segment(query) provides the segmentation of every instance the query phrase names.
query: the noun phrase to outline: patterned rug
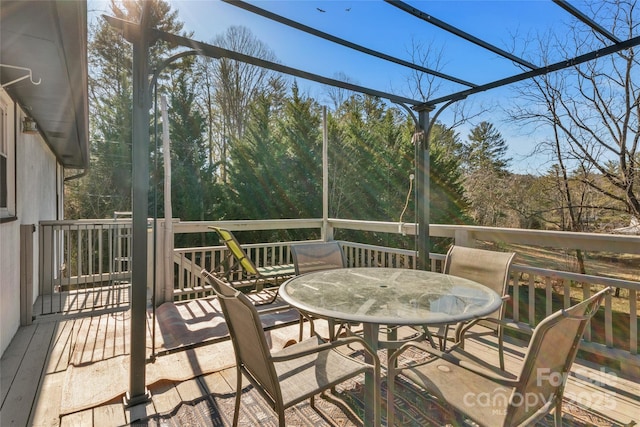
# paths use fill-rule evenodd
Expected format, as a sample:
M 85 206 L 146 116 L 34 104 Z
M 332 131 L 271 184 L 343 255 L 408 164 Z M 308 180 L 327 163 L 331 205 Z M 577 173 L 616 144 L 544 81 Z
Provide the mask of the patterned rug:
M 286 410 L 285 415 L 288 426 L 301 426 L 318 427 L 334 425 L 342 427 L 362 426 L 363 410 L 363 389 L 361 379 L 344 383 L 332 393 L 327 393 L 316 397 L 316 410 L 306 401 Z M 169 414 L 153 416 L 130 424 L 134 426 L 185 427 L 224 427 L 232 425 L 235 394 L 219 395 L 213 394 L 193 402 L 182 404 Z M 451 413 L 432 397 L 399 378 L 395 386 L 399 392 L 396 401 L 396 427 L 475 426 L 473 422 L 466 421 L 458 415 Z M 257 426 L 275 427 L 279 424 L 274 412 L 253 387 L 249 386 L 243 390 L 239 426 Z M 565 405 L 563 427 L 613 427 L 618 425 L 600 416 L 574 406 Z M 549 416 L 535 427 L 553 427 L 553 417 Z M 382 425 L 386 425 L 386 400 L 383 399 Z M 386 392 L 386 381 L 382 380 L 383 396 Z

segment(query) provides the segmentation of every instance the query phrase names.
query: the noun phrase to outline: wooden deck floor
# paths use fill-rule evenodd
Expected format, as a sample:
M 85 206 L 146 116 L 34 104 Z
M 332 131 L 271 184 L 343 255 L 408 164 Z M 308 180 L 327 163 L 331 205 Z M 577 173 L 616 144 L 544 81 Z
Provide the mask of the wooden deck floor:
M 83 396 L 64 396 L 74 368 L 101 370 L 100 367 L 122 366 L 113 363 L 121 359 L 128 363 L 128 323 L 130 318 L 128 310 L 113 310 L 91 317 L 42 316 L 32 325 L 20 328 L 1 360 L 1 384 L 2 402 L 0 418 L 0 426 L 123 426 L 150 415 L 171 413 L 183 402 L 191 402 L 208 393 L 233 393 L 233 369 L 227 369 L 234 363 L 228 340 L 208 345 L 206 351 L 216 353 L 217 370 L 188 378 L 159 382 L 153 386 L 152 400 L 146 404 L 125 409 L 121 397 L 77 410 L 65 408 L 65 400 L 86 399 L 94 393 L 110 389 L 115 383 L 128 385 L 127 365 L 100 378 L 108 378 L 113 384 L 97 381 L 82 384 Z M 611 425 L 622 426 L 640 423 L 640 384 L 611 374 L 603 374 L 598 368 L 581 362 L 574 365 L 574 374 L 567 385 L 567 393 L 572 393 L 589 406 L 615 420 Z M 275 349 L 288 339 L 297 337 L 297 326 L 288 326 L 271 330 L 271 338 Z M 523 354 L 523 347 L 508 343 L 506 362 L 509 370 L 517 370 Z M 488 341 L 466 347 L 476 354 L 487 355 L 495 351 L 494 342 Z

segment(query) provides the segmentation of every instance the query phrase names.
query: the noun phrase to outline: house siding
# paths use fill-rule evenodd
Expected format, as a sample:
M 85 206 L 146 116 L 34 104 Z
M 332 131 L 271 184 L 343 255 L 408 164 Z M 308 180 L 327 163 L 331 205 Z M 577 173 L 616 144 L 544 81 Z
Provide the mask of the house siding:
M 15 143 L 16 155 L 15 187 L 16 195 L 16 220 L 0 224 L 0 353 L 4 353 L 20 325 L 20 226 L 24 224 L 34 224 L 36 230 L 33 234 L 33 265 L 26 267 L 32 269 L 34 302 L 38 295 L 38 236 L 37 225 L 40 220 L 49 220 L 62 219 L 62 200 L 63 170 L 59 165 L 56 158 L 40 135 L 23 134 L 20 125 L 24 113 L 18 108 L 14 121 L 17 131 L 11 133 L 9 144 Z M 0 94 L 6 101 L 7 97 L 3 90 Z M 14 191 L 13 187 L 9 190 Z

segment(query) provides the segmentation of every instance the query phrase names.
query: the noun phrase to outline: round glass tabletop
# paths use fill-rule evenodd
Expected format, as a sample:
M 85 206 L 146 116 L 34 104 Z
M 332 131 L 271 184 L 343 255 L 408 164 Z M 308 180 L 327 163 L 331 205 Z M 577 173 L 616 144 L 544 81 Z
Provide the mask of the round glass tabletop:
M 301 275 L 290 279 L 281 285 L 279 293 L 283 300 L 295 307 L 316 316 L 350 321 L 390 325 L 433 325 L 458 322 L 484 316 L 497 310 L 502 302 L 501 297 L 491 289 L 470 280 L 454 276 L 419 270 L 387 268 L 346 268 L 320 271 Z

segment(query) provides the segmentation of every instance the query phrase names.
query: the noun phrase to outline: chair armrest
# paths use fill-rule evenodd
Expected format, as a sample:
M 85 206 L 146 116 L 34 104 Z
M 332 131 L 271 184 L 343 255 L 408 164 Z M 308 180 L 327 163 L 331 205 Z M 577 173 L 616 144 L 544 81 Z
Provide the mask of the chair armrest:
M 480 322 L 485 322 L 494 323 L 500 326 L 506 326 L 509 324 L 502 319 L 492 318 L 478 318 L 467 322 L 463 324 L 458 325 L 455 332 L 455 339 L 456 345 L 464 340 L 464 336 L 469 329 Z
M 426 345 L 426 342 L 407 342 L 396 350 L 389 353 L 387 364 L 389 366 L 395 366 L 397 360 L 402 353 L 408 349 L 413 347 L 437 357 L 441 357 L 444 353 L 443 352 Z
M 483 377 L 497 382 L 505 386 L 515 387 L 519 382 L 519 378 L 510 378 L 492 371 L 485 369 L 467 361 L 461 359 L 452 354 L 450 350 L 445 352 L 429 347 L 424 343 L 412 343 L 405 344 L 401 347 L 390 356 L 388 362 L 388 367 L 393 367 L 401 353 L 411 347 L 416 348 L 448 362 L 454 364 Z M 410 368 L 418 367 L 423 364 L 432 363 L 432 359 L 424 362 L 412 364 Z M 403 367 L 399 366 L 393 371 L 402 371 Z
M 357 336 L 348 336 L 350 337 L 341 338 L 328 342 L 322 342 L 320 338 L 316 337 L 317 345 L 300 351 L 292 351 L 288 354 L 271 356 L 270 358 L 273 362 L 277 362 L 289 360 L 316 353 L 349 345 L 349 344 L 356 343 L 362 345 L 364 350 L 372 357 L 375 366 L 380 367 L 380 361 L 378 356 L 366 342 L 361 338 Z

